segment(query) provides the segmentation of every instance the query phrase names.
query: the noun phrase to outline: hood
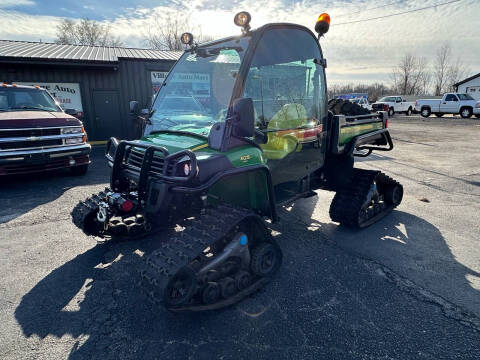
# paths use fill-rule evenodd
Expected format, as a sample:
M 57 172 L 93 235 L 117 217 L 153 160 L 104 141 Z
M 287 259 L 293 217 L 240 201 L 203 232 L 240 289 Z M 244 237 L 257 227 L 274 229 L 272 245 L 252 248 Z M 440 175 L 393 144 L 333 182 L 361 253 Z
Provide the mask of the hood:
M 145 143 L 149 143 L 154 145 L 161 146 L 165 147 L 169 152 L 171 154 L 184 150 L 188 149 L 192 150 L 196 150 L 200 147 L 206 146 L 208 141 L 194 135 L 170 133 L 154 133 L 141 139 L 140 142 Z
M 74 117 L 63 112 L 32 111 L 10 111 L 6 112 L 0 112 L 0 128 L 27 128 L 46 127 L 69 126 L 74 126 L 83 124 L 79 120 Z

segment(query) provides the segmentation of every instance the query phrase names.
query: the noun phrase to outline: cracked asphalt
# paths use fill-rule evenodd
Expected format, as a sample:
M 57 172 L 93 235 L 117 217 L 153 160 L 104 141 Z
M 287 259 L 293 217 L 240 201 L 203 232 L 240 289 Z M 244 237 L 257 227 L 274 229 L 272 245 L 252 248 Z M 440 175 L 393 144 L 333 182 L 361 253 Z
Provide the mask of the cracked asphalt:
M 284 264 L 279 273 L 267 287 L 236 305 L 220 311 L 195 314 L 173 314 L 147 303 L 134 285 L 137 265 L 143 253 L 151 251 L 160 241 L 167 241 L 171 233 L 163 232 L 150 239 L 119 243 L 100 243 L 83 235 L 71 222 L 69 214 L 76 202 L 106 187 L 109 176 L 100 148 L 94 149 L 92 166 L 86 177 L 75 177 L 62 173 L 3 180 L 0 184 L 0 289 L 0 359 L 378 359 L 480 359 L 480 173 L 480 121 L 451 118 L 424 120 L 418 117 L 396 117 L 390 123 L 396 149 L 392 152 L 377 154 L 359 162 L 357 166 L 368 169 L 380 169 L 405 185 L 405 197 L 398 209 L 375 225 L 361 231 L 346 230 L 329 220 L 328 209 L 333 193 L 323 192 L 281 210 L 281 222 L 273 226 L 273 232 L 284 253 Z

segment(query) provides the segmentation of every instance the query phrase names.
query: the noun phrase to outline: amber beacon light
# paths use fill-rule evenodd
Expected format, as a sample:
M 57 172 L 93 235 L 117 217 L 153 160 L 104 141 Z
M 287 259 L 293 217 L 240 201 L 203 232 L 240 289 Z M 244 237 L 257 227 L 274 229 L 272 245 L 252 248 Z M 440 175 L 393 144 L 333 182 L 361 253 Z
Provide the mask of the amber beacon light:
M 315 27 L 315 31 L 318 33 L 319 37 L 324 35 L 324 34 L 328 32 L 330 24 L 330 16 L 326 13 L 322 13 L 318 18 Z

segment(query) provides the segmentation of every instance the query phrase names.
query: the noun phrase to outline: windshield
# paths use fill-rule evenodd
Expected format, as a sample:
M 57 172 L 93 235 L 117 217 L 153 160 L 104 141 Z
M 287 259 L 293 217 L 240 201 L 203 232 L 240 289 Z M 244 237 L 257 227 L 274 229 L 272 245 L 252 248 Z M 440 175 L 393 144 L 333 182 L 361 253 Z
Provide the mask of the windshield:
M 395 102 L 395 98 L 393 97 L 384 97 L 380 99 L 379 102 Z
M 227 112 L 236 78 L 250 38 L 245 38 L 226 41 L 206 47 L 200 47 L 191 52 L 185 52 L 181 58 L 169 74 L 158 94 L 152 109 L 153 113 L 151 119 L 152 124 L 147 127 L 146 133 L 157 130 L 186 131 L 208 136 L 209 130 L 213 123 L 224 120 Z
M 457 94 L 460 100 L 473 100 L 475 99 L 471 96 L 467 94 Z
M 54 111 L 54 112 L 61 111 L 60 107 L 56 104 L 54 100 L 45 90 L 28 88 L 4 87 L 0 89 L 0 111 L 23 111 L 27 110 Z

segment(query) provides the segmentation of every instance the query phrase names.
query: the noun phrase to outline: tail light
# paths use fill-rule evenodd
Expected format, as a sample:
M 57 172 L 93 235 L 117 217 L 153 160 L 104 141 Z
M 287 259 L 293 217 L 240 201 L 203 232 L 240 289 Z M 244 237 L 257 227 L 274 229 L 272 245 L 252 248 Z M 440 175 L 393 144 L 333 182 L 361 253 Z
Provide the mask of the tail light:
M 417 105 L 417 101 L 415 101 L 414 104 L 415 108 Z
M 389 124 L 389 119 L 387 118 L 385 122 L 385 128 L 388 128 Z
M 132 201 L 128 200 L 125 200 L 121 205 L 121 209 L 125 212 L 130 212 L 133 208 L 134 205 L 133 205 Z

